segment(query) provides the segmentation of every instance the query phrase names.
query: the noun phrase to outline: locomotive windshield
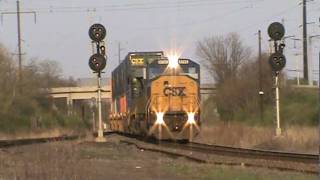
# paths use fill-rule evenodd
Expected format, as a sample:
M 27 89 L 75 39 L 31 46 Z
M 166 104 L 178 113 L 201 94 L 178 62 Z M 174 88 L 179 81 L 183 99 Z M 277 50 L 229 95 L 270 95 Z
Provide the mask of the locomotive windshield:
M 163 74 L 165 71 L 165 67 L 159 66 L 155 66 L 157 67 L 150 67 L 149 70 L 149 79 L 152 79 L 158 76 Z
M 159 60 L 158 62 L 156 61 L 150 64 L 149 63 L 148 69 L 149 79 L 153 79 L 161 75 L 170 74 L 173 72 L 174 72 L 175 75 L 187 75 L 195 79 L 199 79 L 199 65 L 195 63 L 190 60 L 186 61 L 186 60 L 180 62 L 186 62 L 188 63 L 182 64 L 184 63 L 179 63 L 179 64 L 178 68 L 173 71 L 171 71 L 173 70 L 169 68 L 167 63 L 165 63 L 165 60 Z
M 184 75 L 187 75 L 195 79 L 198 79 L 199 77 L 199 73 L 198 75 L 197 69 L 196 67 L 192 67 L 188 66 L 184 67 L 182 65 L 181 70 L 182 71 L 178 74 Z

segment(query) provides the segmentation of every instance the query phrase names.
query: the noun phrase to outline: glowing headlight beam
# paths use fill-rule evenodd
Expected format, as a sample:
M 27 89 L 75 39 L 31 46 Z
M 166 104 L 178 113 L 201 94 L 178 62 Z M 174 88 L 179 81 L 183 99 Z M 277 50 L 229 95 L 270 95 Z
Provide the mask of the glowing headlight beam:
M 192 139 L 194 135 L 193 127 L 195 127 L 195 129 L 199 132 L 200 132 L 200 128 L 196 122 L 195 117 L 195 112 L 187 112 L 188 119 L 187 120 L 183 127 L 182 132 L 181 130 L 180 134 L 184 134 L 182 133 L 186 130 L 189 130 L 189 141 L 192 141 Z
M 164 112 L 157 112 L 156 115 L 157 118 L 155 124 L 160 125 L 166 124 L 165 123 L 163 118 L 164 116 Z
M 195 119 L 195 113 L 191 112 L 186 114 L 188 115 L 188 117 L 187 124 L 191 125 L 195 125 L 196 124 Z
M 174 138 L 169 129 L 165 123 L 164 118 L 164 114 L 166 113 L 162 112 L 156 112 L 156 120 L 152 127 L 150 129 L 148 134 L 151 135 L 151 134 L 156 133 L 156 129 L 158 129 L 158 138 L 161 139 L 162 139 L 162 136 L 164 132 L 163 133 L 162 128 L 163 126 L 166 132 L 172 140 Z
M 195 112 L 187 112 L 188 119 L 187 120 L 187 121 L 184 126 L 181 132 L 181 135 L 183 131 L 187 129 L 189 129 L 189 141 L 193 141 L 194 132 L 193 129 L 194 126 L 199 133 L 200 129 L 195 120 Z
M 174 55 L 169 55 L 168 58 L 169 62 L 168 67 L 170 68 L 174 68 L 174 69 L 178 67 L 179 65 L 179 61 L 178 63 L 179 59 L 179 56 L 176 54 L 172 54 Z

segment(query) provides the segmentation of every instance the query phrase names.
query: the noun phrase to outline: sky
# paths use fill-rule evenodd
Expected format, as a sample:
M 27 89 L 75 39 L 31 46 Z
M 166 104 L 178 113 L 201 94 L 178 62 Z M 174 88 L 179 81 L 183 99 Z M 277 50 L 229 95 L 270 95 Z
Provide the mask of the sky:
M 106 27 L 107 31 L 106 41 L 108 60 L 104 76 L 110 76 L 111 71 L 118 65 L 118 44 L 121 44 L 121 60 L 129 51 L 153 51 L 178 49 L 182 52 L 182 56 L 200 62 L 200 60 L 196 55 L 196 44 L 204 38 L 219 35 L 225 35 L 231 32 L 237 32 L 245 44 L 253 49 L 253 53 L 257 53 L 258 46 L 257 31 L 262 30 L 262 50 L 268 52 L 269 46 L 267 31 L 268 25 L 275 21 L 283 22 L 286 29 L 286 36 L 294 36 L 298 39 L 302 39 L 302 8 L 299 0 L 20 0 L 21 11 L 28 12 L 36 12 L 36 23 L 33 14 L 21 14 L 22 37 L 23 64 L 27 64 L 30 59 L 48 59 L 58 61 L 63 70 L 63 77 L 67 78 L 71 76 L 75 78 L 90 77 L 94 76 L 88 65 L 88 60 L 92 53 L 88 30 L 93 23 L 101 23 Z M 17 54 L 17 17 L 12 14 L 2 14 L 0 28 L 0 42 L 13 54 Z M 287 57 L 287 64 L 284 70 L 291 77 L 295 77 L 296 73 L 292 71 L 298 66 L 302 70 L 302 49 L 301 42 L 287 39 L 285 53 Z M 320 0 L 308 1 L 308 35 L 320 35 Z M 319 58 L 318 54 L 320 47 L 320 38 L 313 38 L 309 56 L 312 61 L 311 65 L 314 79 L 318 76 Z M 0 0 L 0 13 L 16 11 L 16 0 Z M 213 82 L 206 71 L 202 71 L 202 82 Z

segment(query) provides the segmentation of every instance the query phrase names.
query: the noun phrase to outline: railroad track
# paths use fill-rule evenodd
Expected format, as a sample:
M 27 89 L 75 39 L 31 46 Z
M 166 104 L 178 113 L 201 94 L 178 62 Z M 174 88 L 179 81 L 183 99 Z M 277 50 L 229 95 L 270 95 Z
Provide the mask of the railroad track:
M 260 159 L 265 159 L 269 160 L 270 159 L 282 161 L 287 161 L 307 163 L 314 164 L 319 164 L 319 154 L 313 154 L 295 153 L 279 151 L 274 151 L 258 149 L 254 149 L 240 148 L 228 146 L 215 145 L 199 143 L 195 142 L 185 143 L 179 143 L 172 141 L 159 141 L 152 139 L 146 139 L 140 136 L 133 135 L 129 134 L 119 133 L 114 133 L 116 134 L 130 138 L 132 138 L 148 143 L 159 145 L 170 148 L 187 150 L 199 152 L 203 153 L 220 155 L 227 156 L 234 156 L 247 158 Z
M 238 148 L 226 146 L 203 144 L 194 142 L 190 143 L 179 143 L 168 141 L 159 141 L 147 139 L 130 135 L 120 134 L 119 135 L 127 137 L 133 140 L 123 140 L 122 142 L 136 146 L 138 149 L 155 152 L 166 154 L 175 157 L 183 157 L 189 160 L 200 163 L 205 163 L 221 165 L 238 166 L 255 167 L 273 169 L 284 171 L 293 171 L 314 174 L 319 174 L 319 155 L 313 154 L 291 153 L 287 152 L 252 149 Z
M 299 162 L 311 164 L 318 164 L 319 162 L 319 155 L 313 154 L 293 153 L 277 151 L 273 151 L 256 149 L 252 149 L 240 148 L 225 146 L 213 145 L 198 143 L 194 142 L 186 144 L 179 144 L 171 142 L 161 142 L 161 145 L 164 146 L 168 147 L 194 151 L 201 152 L 209 154 L 214 154 L 226 156 L 233 156 L 246 158 L 259 159 L 286 161 Z
M 64 135 L 62 136 L 55 137 L 43 138 L 38 138 L 24 139 L 6 140 L 0 140 L 0 148 L 6 148 L 16 146 L 26 145 L 35 144 L 51 142 L 59 141 L 74 140 L 79 138 L 82 137 L 77 135 L 69 136 Z

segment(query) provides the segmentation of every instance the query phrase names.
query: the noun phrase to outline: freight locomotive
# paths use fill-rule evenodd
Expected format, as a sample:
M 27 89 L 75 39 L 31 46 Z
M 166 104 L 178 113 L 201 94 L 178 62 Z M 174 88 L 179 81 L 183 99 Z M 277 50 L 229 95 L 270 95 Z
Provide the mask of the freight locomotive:
M 124 60 L 112 73 L 112 101 L 110 119 L 110 128 L 114 131 L 146 136 L 151 136 L 160 139 L 185 140 L 190 140 L 200 132 L 200 89 L 200 65 L 189 59 L 184 59 L 173 56 L 166 57 L 162 51 L 158 52 L 134 52 L 128 53 Z

